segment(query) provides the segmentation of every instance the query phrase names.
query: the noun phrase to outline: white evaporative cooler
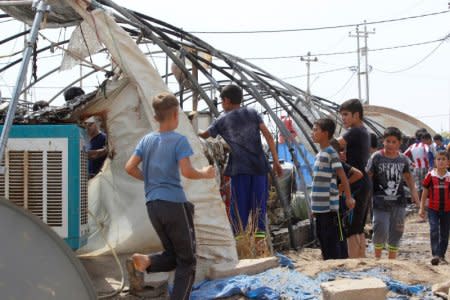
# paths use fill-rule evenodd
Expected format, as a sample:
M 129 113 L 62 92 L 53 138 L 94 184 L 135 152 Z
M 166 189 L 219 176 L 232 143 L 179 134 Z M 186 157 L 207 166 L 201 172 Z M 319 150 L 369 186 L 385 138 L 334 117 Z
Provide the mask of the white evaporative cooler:
M 50 124 L 46 125 L 14 125 L 11 129 L 4 156 L 0 164 L 5 167 L 5 173 L 0 175 L 0 195 L 19 206 L 25 208 L 49 226 L 75 250 L 86 244 L 88 232 L 87 169 L 87 155 L 84 150 L 85 139 L 83 129 L 73 124 L 61 125 Z

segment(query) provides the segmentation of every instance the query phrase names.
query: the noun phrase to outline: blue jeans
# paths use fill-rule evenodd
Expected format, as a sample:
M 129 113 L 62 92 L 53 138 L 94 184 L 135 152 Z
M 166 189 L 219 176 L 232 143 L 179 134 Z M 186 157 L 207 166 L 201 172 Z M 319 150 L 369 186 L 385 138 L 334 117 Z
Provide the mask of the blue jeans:
M 428 208 L 428 214 L 430 229 L 430 236 L 431 244 L 432 256 L 436 256 L 444 258 L 447 250 L 449 238 L 450 224 L 450 212 L 439 212 Z

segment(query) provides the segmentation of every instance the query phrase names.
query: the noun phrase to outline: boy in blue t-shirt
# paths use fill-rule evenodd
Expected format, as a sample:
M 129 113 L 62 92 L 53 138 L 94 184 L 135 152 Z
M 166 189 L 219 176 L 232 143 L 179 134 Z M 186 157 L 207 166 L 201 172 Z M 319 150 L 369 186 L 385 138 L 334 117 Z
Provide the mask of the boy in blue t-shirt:
M 253 108 L 241 107 L 243 96 L 242 88 L 231 84 L 223 88 L 220 95 L 225 113 L 213 122 L 206 131 L 199 134 L 201 138 L 215 137 L 219 135 L 227 142 L 231 149 L 224 175 L 231 177 L 231 197 L 230 214 L 233 230 L 237 236 L 247 230 L 249 216 L 256 219 L 255 229 L 257 230 L 256 238 L 265 239 L 266 223 L 266 205 L 268 197 L 268 178 L 269 166 L 263 150 L 260 134 L 262 133 L 266 140 L 272 154 L 274 171 L 279 176 L 282 172 L 273 138 L 260 116 Z
M 313 170 L 313 177 L 311 199 L 311 208 L 315 218 L 316 230 L 322 254 L 324 260 L 343 258 L 341 246 L 339 239 L 339 192 L 337 182 L 338 176 L 341 181 L 346 198 L 346 204 L 348 208 L 352 209 L 355 204 L 350 191 L 349 183 L 337 153 L 330 144 L 330 140 L 334 133 L 336 125 L 332 119 L 324 118 L 314 122 L 312 133 L 312 140 L 320 145 L 320 150 L 316 157 Z
M 130 274 L 130 281 L 131 289 L 139 291 L 143 288 L 143 273 L 135 272 L 165 272 L 175 270 L 175 275 L 173 291 L 170 299 L 189 299 L 190 294 L 195 275 L 196 262 L 195 235 L 193 219 L 194 207 L 187 199 L 181 185 L 179 170 L 184 177 L 191 179 L 214 178 L 215 172 L 211 165 L 198 170 L 192 166 L 189 158 L 193 153 L 186 137 L 174 131 L 178 126 L 179 103 L 174 95 L 167 93 L 162 93 L 154 97 L 152 105 L 155 113 L 155 118 L 160 124 L 159 131 L 152 132 L 143 137 L 137 146 L 135 151 L 126 164 L 125 168 L 128 174 L 137 179 L 144 180 L 147 211 L 151 222 L 162 243 L 164 250 L 161 254 L 151 255 L 133 254 L 131 260 L 127 261 L 127 268 Z M 142 162 L 142 170 L 138 167 Z

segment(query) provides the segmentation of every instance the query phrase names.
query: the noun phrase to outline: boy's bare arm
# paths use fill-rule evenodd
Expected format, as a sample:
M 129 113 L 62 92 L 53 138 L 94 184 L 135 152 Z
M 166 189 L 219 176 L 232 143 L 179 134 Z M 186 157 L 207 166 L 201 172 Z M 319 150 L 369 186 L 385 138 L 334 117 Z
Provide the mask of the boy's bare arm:
M 342 137 L 337 138 L 337 140 L 339 143 L 341 149 L 344 149 L 347 144 L 346 140 L 341 136 Z
M 419 216 L 424 219 L 425 217 L 425 206 L 426 200 L 428 197 L 428 189 L 426 188 L 424 188 L 422 192 L 420 206 L 419 212 Z
M 201 169 L 197 169 L 192 166 L 191 162 L 189 157 L 185 157 L 179 161 L 179 165 L 181 172 L 182 175 L 187 178 L 192 179 L 211 179 L 215 177 L 215 170 L 213 166 L 208 166 L 204 167 Z
M 344 193 L 346 197 L 346 203 L 347 207 L 351 209 L 354 208 L 355 205 L 355 201 L 352 197 L 349 183 L 344 171 L 342 168 L 340 168 L 336 170 L 337 174 L 341 181 L 341 183 L 344 189 Z
M 260 130 L 265 138 L 271 152 L 273 160 L 273 169 L 277 176 L 281 176 L 282 174 L 282 168 L 279 162 L 274 140 L 271 134 L 263 122 L 259 126 Z
M 351 184 L 363 178 L 363 173 L 358 169 L 354 167 L 351 167 L 350 172 L 350 177 L 348 179 L 349 184 Z
M 403 175 L 404 179 L 408 186 L 410 190 L 412 199 L 417 206 L 419 205 L 419 199 L 418 195 L 413 178 L 411 174 L 412 173 L 404 173 Z
M 144 177 L 141 170 L 138 167 L 141 162 L 141 158 L 140 157 L 133 154 L 127 162 L 125 166 L 125 169 L 128 174 L 133 177 L 139 180 L 144 180 Z

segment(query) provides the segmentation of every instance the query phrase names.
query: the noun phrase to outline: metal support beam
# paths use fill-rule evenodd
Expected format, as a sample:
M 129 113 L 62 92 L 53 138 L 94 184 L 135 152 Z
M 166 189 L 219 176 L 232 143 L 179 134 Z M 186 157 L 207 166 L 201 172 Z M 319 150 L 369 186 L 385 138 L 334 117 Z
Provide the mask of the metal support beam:
M 32 7 L 36 9 L 36 13 L 31 30 L 26 49 L 25 49 L 22 62 L 17 80 L 13 92 L 11 101 L 9 105 L 7 114 L 2 131 L 0 138 L 0 159 L 3 157 L 7 143 L 8 138 L 11 127 L 14 119 L 19 96 L 21 92 L 24 82 L 28 65 L 33 51 L 33 47 L 36 41 L 38 32 L 45 13 L 50 11 L 50 7 L 45 0 L 38 0 L 34 2 Z M 5 174 L 5 168 L 0 166 L 0 174 Z

